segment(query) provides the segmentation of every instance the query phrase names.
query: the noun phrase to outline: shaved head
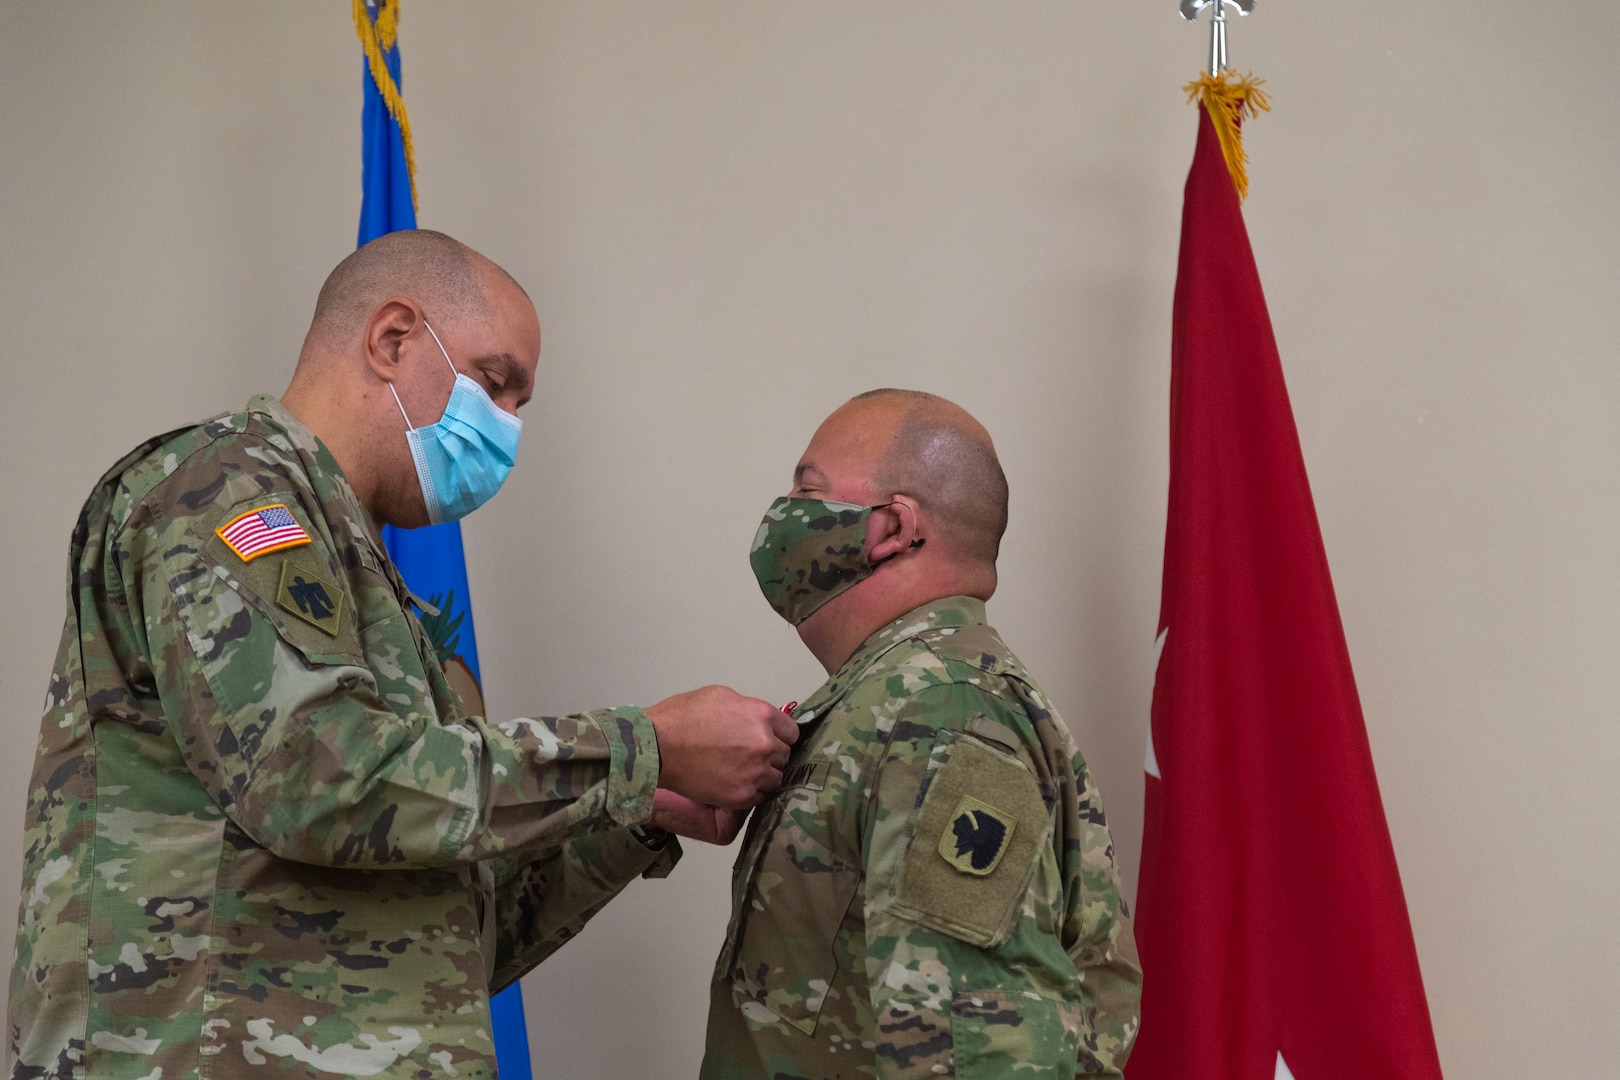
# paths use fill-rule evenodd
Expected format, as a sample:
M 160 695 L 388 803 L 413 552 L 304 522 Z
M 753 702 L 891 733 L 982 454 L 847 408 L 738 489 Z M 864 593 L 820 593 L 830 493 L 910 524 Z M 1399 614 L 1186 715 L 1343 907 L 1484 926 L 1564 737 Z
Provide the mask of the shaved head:
M 944 398 L 921 391 L 886 388 L 869 391 L 854 398 L 846 408 L 863 404 L 888 412 L 893 418 L 893 439 L 874 464 L 870 485 L 876 491 L 910 494 L 925 509 L 943 533 L 942 539 L 961 557 L 994 565 L 1008 518 L 1008 486 L 988 432 L 965 410 Z
M 493 276 L 521 289 L 512 277 L 487 258 L 445 234 L 430 230 L 403 230 L 386 234 L 353 251 L 330 273 L 319 293 L 309 336 L 329 341 L 356 333 L 381 303 L 398 294 L 413 297 L 427 309 L 430 318 L 446 323 L 489 317 L 489 286 Z
M 834 596 L 796 626 L 801 638 L 831 674 L 878 628 L 920 605 L 955 594 L 989 600 L 997 587 L 996 559 L 1007 522 L 1008 487 L 988 432 L 966 411 L 946 399 L 921 391 L 886 388 L 866 392 L 845 403 L 820 424 L 795 467 L 791 497 L 855 504 L 872 508 L 865 520 L 864 552 L 871 566 L 870 577 Z
M 428 509 L 407 432 L 440 421 L 463 376 L 482 388 L 495 407 L 513 415 L 533 396 L 542 333 L 533 303 L 518 283 L 492 261 L 448 235 L 428 230 L 404 230 L 383 235 L 348 255 L 326 277 L 283 404 L 328 447 L 374 521 L 410 528 L 427 523 Z

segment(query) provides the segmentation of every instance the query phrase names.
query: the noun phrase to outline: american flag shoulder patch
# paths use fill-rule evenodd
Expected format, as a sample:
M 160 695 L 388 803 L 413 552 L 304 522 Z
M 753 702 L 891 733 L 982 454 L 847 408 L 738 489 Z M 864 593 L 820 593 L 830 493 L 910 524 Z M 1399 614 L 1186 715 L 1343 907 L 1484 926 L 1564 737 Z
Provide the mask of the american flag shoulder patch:
M 312 542 L 312 538 L 296 520 L 286 505 L 277 503 L 258 508 L 239 515 L 215 530 L 223 542 L 244 561 L 250 561 L 258 556 Z

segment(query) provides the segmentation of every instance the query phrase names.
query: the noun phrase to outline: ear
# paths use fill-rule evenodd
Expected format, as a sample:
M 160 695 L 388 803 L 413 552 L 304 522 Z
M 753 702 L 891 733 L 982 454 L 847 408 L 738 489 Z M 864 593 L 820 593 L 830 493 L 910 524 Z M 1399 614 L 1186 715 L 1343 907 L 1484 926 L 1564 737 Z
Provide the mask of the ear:
M 914 499 L 908 496 L 896 494 L 888 505 L 874 510 L 867 520 L 866 544 L 869 561 L 876 564 L 922 546 L 925 539 L 920 535 L 922 524 L 920 511 Z
M 400 350 L 405 340 L 419 336 L 425 323 L 421 309 L 414 301 L 404 297 L 393 297 L 380 304 L 372 313 L 366 324 L 362 344 L 367 364 L 377 376 L 385 382 L 391 383 L 396 380 L 401 361 Z

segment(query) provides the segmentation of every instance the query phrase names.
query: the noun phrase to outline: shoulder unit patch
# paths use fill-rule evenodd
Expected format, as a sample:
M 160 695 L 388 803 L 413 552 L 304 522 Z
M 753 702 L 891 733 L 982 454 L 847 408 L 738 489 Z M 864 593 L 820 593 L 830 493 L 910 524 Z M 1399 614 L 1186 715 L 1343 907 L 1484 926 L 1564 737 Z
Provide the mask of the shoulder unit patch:
M 896 914 L 982 948 L 997 948 L 1007 940 L 1019 915 L 1019 905 L 1052 834 L 1052 816 L 1035 775 L 1024 763 L 965 731 L 949 743 L 949 756 L 938 768 L 912 815 L 911 831 L 890 909 Z
M 283 564 L 276 600 L 278 606 L 334 637 L 339 633 L 344 594 L 340 587 L 290 559 Z
M 993 872 L 1007 849 L 1017 823 L 1016 819 L 970 796 L 964 795 L 950 816 L 949 823 L 939 842 L 939 854 L 958 871 L 983 877 Z
M 312 542 L 312 538 L 296 520 L 285 504 L 277 503 L 255 509 L 239 515 L 214 531 L 230 549 L 244 561 L 250 561 L 262 555 Z

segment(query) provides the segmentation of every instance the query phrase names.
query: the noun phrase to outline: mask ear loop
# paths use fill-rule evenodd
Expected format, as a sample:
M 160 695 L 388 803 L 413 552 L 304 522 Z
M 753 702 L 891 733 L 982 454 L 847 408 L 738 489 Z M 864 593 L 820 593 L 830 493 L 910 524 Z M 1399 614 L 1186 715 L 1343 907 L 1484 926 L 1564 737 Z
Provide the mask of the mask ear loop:
M 424 316 L 423 324 L 435 341 L 453 374 L 459 378 L 460 374 L 455 368 L 439 338 Z M 389 382 L 389 387 L 409 431 L 416 430 L 410 421 L 403 407 L 393 383 Z
M 404 409 L 392 382 L 388 382 L 388 386 L 396 401 L 396 405 L 399 409 L 405 421 L 408 432 L 415 430 L 410 421 Z
M 442 343 L 433 329 L 424 316 L 423 323 L 435 341 L 452 372 L 457 378 L 461 374 L 455 367 Z

